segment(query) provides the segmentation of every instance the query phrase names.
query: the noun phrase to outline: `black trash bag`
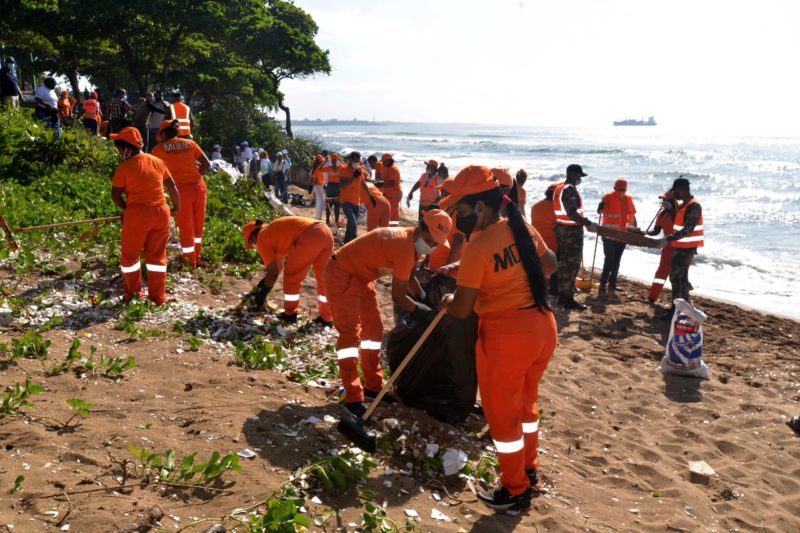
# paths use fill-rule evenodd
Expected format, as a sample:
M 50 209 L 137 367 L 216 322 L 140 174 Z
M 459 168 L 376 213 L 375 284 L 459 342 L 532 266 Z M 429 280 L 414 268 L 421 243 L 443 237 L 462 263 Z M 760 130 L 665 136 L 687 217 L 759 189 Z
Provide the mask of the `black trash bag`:
M 475 362 L 475 345 L 477 337 L 477 316 L 473 314 L 464 320 L 445 315 L 395 383 L 394 388 L 405 404 L 424 411 L 438 420 L 453 424 L 460 424 L 469 416 L 476 401 L 477 381 Z M 394 372 L 426 329 L 429 323 L 416 323 L 407 318 L 398 322 L 397 326 L 389 333 L 386 350 L 390 368 Z M 434 309 L 438 308 L 442 295 L 455 291 L 455 280 L 448 276 L 437 275 L 431 277 L 427 283 L 421 282 L 426 294 L 425 302 Z

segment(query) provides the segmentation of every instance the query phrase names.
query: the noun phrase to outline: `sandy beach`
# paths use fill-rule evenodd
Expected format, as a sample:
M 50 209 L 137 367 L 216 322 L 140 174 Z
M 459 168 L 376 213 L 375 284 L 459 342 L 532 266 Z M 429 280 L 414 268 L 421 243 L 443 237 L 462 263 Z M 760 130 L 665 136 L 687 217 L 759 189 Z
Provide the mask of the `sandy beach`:
M 541 473 L 545 489 L 527 515 L 495 515 L 477 501 L 462 477 L 425 476 L 388 453 L 377 454 L 382 463 L 365 483 L 398 524 L 403 524 L 410 509 L 417 512 L 421 531 L 800 531 L 800 440 L 784 423 L 800 411 L 800 322 L 751 312 L 727 303 L 698 298 L 695 305 L 707 313 L 704 353 L 711 372 L 711 381 L 665 376 L 656 371 L 670 325 L 644 303 L 645 286 L 623 279 L 616 297 L 587 297 L 588 311 L 557 314 L 561 341 L 541 384 Z M 138 523 L 154 505 L 164 508 L 159 528 L 172 532 L 205 517 L 220 516 L 255 503 L 282 485 L 296 469 L 332 450 L 347 446 L 329 417 L 338 418 L 337 382 L 300 385 L 276 371 L 247 371 L 232 365 L 232 347 L 209 339 L 193 352 L 182 338 L 168 333 L 172 320 L 145 318 L 148 327 L 165 334 L 131 342 L 125 333 L 114 329 L 115 320 L 93 321 L 73 330 L 57 327 L 45 333 L 52 354 L 66 353 L 73 335 L 119 356 L 134 355 L 139 366 L 120 380 L 68 374 L 45 378 L 30 359 L 0 368 L 4 386 L 26 378 L 45 386 L 46 394 L 32 398 L 23 418 L 3 418 L 0 423 L 0 531 L 27 532 L 61 531 L 67 523 L 71 532 L 118 531 Z M 217 491 L 185 490 L 120 481 L 119 459 L 131 458 L 127 443 L 160 451 L 197 452 L 198 458 L 250 449 L 257 451 L 253 459 L 242 459 L 243 472 L 224 476 L 230 482 Z M 412 441 L 461 449 L 474 461 L 491 442 L 482 418 L 472 415 L 463 428 L 452 428 L 408 407 L 380 407 L 373 425 L 381 428 L 381 419 L 396 418 Z M 183 301 L 172 313 L 201 308 L 227 310 L 216 324 L 235 324 L 231 309 L 254 282 L 226 276 L 224 288 L 217 294 L 191 276 L 182 277 L 172 293 Z M 353 531 L 361 510 L 352 490 L 335 496 L 319 494 L 320 504 L 308 503 L 308 517 L 329 506 L 339 513 L 320 531 Z M 65 399 L 79 397 L 95 405 L 76 430 L 61 431 L 53 420 L 66 418 Z M 323 331 L 296 341 L 305 358 L 333 357 L 326 346 L 335 341 L 335 332 Z M 21 281 L 17 293 L 30 296 L 47 289 L 58 290 L 58 278 L 28 277 Z M 705 460 L 716 472 L 705 484 L 690 481 L 688 462 Z M 313 318 L 315 297 L 313 280 L 305 280 L 300 311 Z M 22 336 L 21 326 L 7 320 L 0 331 L 0 343 Z M 392 321 L 387 286 L 379 286 L 387 333 Z M 7 492 L 18 475 L 25 475 L 23 490 L 10 496 Z M 214 521 L 196 524 L 190 531 L 205 531 Z M 432 509 L 452 521 L 432 519 Z M 269 299 L 280 305 L 280 292 Z

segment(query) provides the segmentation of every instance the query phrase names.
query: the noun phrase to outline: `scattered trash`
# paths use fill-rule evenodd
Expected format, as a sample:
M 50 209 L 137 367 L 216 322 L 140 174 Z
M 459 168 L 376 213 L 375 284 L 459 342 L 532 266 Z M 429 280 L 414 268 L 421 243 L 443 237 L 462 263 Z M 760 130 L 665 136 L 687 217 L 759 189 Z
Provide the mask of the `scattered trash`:
M 703 338 L 702 323 L 707 319 L 707 315 L 682 299 L 674 300 L 675 312 L 672 320 L 665 354 L 661 361 L 659 371 L 663 373 L 694 377 L 709 380 L 710 376 L 708 368 L 703 359 Z
M 412 509 L 404 509 L 404 512 L 407 517 L 412 518 L 419 518 L 419 515 L 416 510 Z
M 245 449 L 237 452 L 237 454 L 241 457 L 246 459 L 250 459 L 255 458 L 257 454 L 253 451 L 248 448 Z
M 448 522 L 452 522 L 452 519 L 437 509 L 432 507 L 431 512 L 431 518 L 435 520 Z
M 629 512 L 635 514 L 639 514 L 640 512 L 640 510 L 636 508 L 632 508 L 628 509 Z
M 390 431 L 395 429 L 399 426 L 399 422 L 397 419 L 391 418 L 387 418 L 382 420 L 383 427 L 385 431 Z
M 322 504 L 322 502 L 317 496 L 313 496 L 310 501 L 315 504 L 320 505 Z
M 425 452 L 428 458 L 434 458 L 437 453 L 439 449 L 439 445 L 435 443 L 428 443 L 426 446 L 426 452 Z
M 333 416 L 329 415 L 325 415 L 323 418 L 324 421 L 330 423 L 336 423 L 337 421 Z
M 710 482 L 710 477 L 717 475 L 713 468 L 704 461 L 689 461 L 690 480 L 692 483 L 707 484 Z
M 442 458 L 443 469 L 446 476 L 454 475 L 461 471 L 467 463 L 467 454 L 461 450 L 452 448 L 446 450 Z

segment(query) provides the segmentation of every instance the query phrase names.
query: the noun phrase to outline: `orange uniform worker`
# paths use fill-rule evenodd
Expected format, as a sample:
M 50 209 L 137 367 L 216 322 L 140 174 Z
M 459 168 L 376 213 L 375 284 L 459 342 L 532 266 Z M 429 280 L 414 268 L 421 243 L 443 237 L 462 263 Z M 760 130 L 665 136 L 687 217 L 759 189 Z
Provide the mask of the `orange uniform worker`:
M 432 319 L 433 311 L 423 304 L 416 302 L 407 295 L 408 288 L 416 295 L 421 290 L 412 273 L 420 256 L 429 254 L 445 241 L 451 222 L 450 217 L 440 209 L 427 212 L 417 228 L 400 228 L 396 227 L 378 228 L 363 235 L 339 249 L 328 264 L 326 277 L 335 327 L 339 334 L 336 345 L 338 364 L 345 391 L 345 407 L 357 416 L 361 416 L 366 409 L 363 403 L 365 396 L 374 398 L 383 386 L 383 375 L 380 359 L 380 352 L 383 335 L 383 325 L 374 282 L 383 275 L 392 273 L 392 301 L 410 314 L 413 319 L 422 321 Z M 359 355 L 365 382 L 363 388 L 359 375 Z
M 491 171 L 495 179 L 498 183 L 500 187 L 501 192 L 505 195 L 509 195 L 514 184 L 514 181 L 507 168 L 492 168 Z
M 284 273 L 284 311 L 279 315 L 280 319 L 288 323 L 296 323 L 302 283 L 312 265 L 316 277 L 319 316 L 313 321 L 326 326 L 332 325 L 332 315 L 326 287 L 325 272 L 333 251 L 334 240 L 330 229 L 320 221 L 300 216 L 284 216 L 266 225 L 259 221 L 251 221 L 244 227 L 243 234 L 247 249 L 255 248 L 261 257 L 266 269 L 266 274 L 259 283 L 255 292 L 255 303 L 258 308 L 263 307 L 268 294 L 276 282 L 282 269 Z
M 339 169 L 338 175 L 340 186 L 340 200 L 347 222 L 344 239 L 344 245 L 357 237 L 357 221 L 360 202 L 363 194 L 371 195 L 365 184 L 368 174 L 361 166 L 361 156 L 359 152 L 354 151 L 349 154 L 347 158 L 347 165 L 342 165 Z
M 411 208 L 411 203 L 415 191 L 420 190 L 419 207 L 420 218 L 424 212 L 436 207 L 440 194 L 440 187 L 444 180 L 438 172 L 439 166 L 437 161 L 432 159 L 425 162 L 426 166 L 426 171 L 422 173 L 419 179 L 413 186 L 406 198 L 407 207 Z
M 201 148 L 193 140 L 178 138 L 179 126 L 177 120 L 162 122 L 159 129 L 160 143 L 150 153 L 166 163 L 181 195 L 182 209 L 176 218 L 176 222 L 180 231 L 180 239 L 184 261 L 190 268 L 196 268 L 201 256 L 207 200 L 207 188 L 202 175 L 210 166 L 210 161 Z
M 194 123 L 194 119 L 191 108 L 183 102 L 182 96 L 179 92 L 174 95 L 174 103 L 169 106 L 170 115 L 170 119 L 178 121 L 179 136 L 182 138 L 191 139 L 192 137 L 192 127 Z
M 367 210 L 367 231 L 371 231 L 379 227 L 388 227 L 391 211 L 391 206 L 389 202 L 376 186 L 371 181 L 365 181 L 366 190 L 362 190 L 361 200 L 361 204 L 365 205 Z M 371 194 L 371 198 L 367 191 Z
M 676 214 L 676 203 L 671 190 L 658 197 L 663 201 L 661 207 L 656 217 L 654 224 L 653 229 L 646 233 L 650 236 L 655 236 L 662 232 L 665 237 L 674 234 L 674 222 Z M 647 298 L 649 303 L 653 304 L 658 300 L 670 271 L 674 249 L 670 242 L 670 244 L 661 249 L 660 261 L 653 280 L 650 291 Z
M 617 230 L 625 231 L 630 227 L 636 227 L 636 209 L 632 197 L 626 194 L 628 185 L 626 179 L 620 178 L 615 182 L 613 191 L 604 195 L 598 207 L 598 212 L 601 216 L 601 225 Z M 621 258 L 626 247 L 625 243 L 602 237 L 604 256 L 604 262 L 600 280 L 600 294 L 608 290 L 615 291 L 617 287 L 617 281 Z
M 492 492 L 481 492 L 478 496 L 486 505 L 496 510 L 523 509 L 530 506 L 533 485 L 538 485 L 538 412 L 537 405 L 539 381 L 549 363 L 558 340 L 555 319 L 547 304 L 546 275 L 556 270 L 556 259 L 536 230 L 526 224 L 515 204 L 503 193 L 487 167 L 468 166 L 456 176 L 454 193 L 441 202 L 446 205 L 454 205 L 458 220 L 469 220 L 480 234 L 471 238 L 462 255 L 455 294 L 444 298 L 449 313 L 456 318 L 466 318 L 474 310 L 479 318 L 476 360 L 480 393 L 502 472 L 501 486 Z M 501 210 L 507 211 L 507 218 L 501 218 Z
M 339 173 L 342 163 L 339 155 L 335 153 L 330 155 L 330 165 L 323 164 L 323 172 L 327 172 L 326 195 L 327 199 L 326 210 L 326 223 L 331 227 L 331 222 L 330 215 L 332 206 L 334 213 L 334 224 L 338 229 L 340 217 L 340 184 Z
M 556 223 L 556 218 L 553 206 L 553 195 L 558 184 L 554 183 L 549 185 L 545 192 L 544 198 L 531 206 L 531 224 L 542 237 L 550 250 L 557 254 L 558 250 L 558 242 L 555 234 L 554 227 Z
M 143 250 L 148 274 L 148 298 L 158 306 L 166 302 L 165 286 L 166 282 L 167 260 L 166 246 L 169 236 L 170 210 L 165 201 L 164 192 L 165 187 L 173 204 L 172 214 L 180 214 L 180 195 L 166 165 L 159 159 L 141 151 L 144 145 L 139 131 L 132 127 L 126 127 L 118 133 L 110 136 L 123 159 L 114 175 L 111 192 L 114 203 L 123 210 L 122 223 L 120 265 L 124 281 L 124 300 L 128 301 L 135 297 L 141 299 L 142 282 L 140 256 Z
M 377 187 L 381 188 L 384 195 L 390 203 L 391 207 L 390 222 L 390 226 L 399 226 L 400 214 L 400 203 L 403 197 L 400 172 L 396 165 L 392 154 L 388 153 L 384 153 L 379 164 L 376 168 L 376 178 L 379 183 Z

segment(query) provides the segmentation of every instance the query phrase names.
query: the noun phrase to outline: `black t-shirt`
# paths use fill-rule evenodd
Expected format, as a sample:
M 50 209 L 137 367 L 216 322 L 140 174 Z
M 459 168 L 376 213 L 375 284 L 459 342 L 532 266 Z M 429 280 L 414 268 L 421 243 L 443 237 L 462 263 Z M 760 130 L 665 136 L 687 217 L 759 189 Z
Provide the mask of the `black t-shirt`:
M 0 70 L 0 92 L 2 92 L 3 96 L 17 96 L 19 93 L 18 81 L 15 72 L 7 67 L 3 67 Z

